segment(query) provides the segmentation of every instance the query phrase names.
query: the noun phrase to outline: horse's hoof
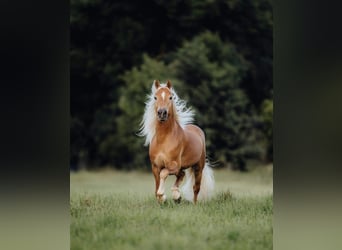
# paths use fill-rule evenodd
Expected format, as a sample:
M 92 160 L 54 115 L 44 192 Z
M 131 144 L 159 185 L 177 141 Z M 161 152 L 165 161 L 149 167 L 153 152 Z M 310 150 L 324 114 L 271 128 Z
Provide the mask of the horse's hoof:
M 164 203 L 166 200 L 166 195 L 164 194 L 160 195 L 157 195 L 157 199 L 160 204 Z
M 174 199 L 174 201 L 177 205 L 178 204 L 181 202 L 182 198 L 180 196 L 178 199 Z
M 174 200 L 178 200 L 181 196 L 181 195 L 178 188 L 172 188 L 172 199 Z

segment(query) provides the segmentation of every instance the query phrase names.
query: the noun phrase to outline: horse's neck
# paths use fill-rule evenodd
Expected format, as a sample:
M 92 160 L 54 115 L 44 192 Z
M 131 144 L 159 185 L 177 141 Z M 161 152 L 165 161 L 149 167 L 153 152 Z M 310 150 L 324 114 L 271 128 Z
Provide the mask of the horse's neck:
M 163 123 L 157 122 L 156 129 L 156 136 L 157 140 L 161 142 L 167 138 L 167 137 L 172 136 L 176 133 L 177 133 L 181 132 L 182 128 L 181 127 L 176 120 L 172 119 L 170 119 Z

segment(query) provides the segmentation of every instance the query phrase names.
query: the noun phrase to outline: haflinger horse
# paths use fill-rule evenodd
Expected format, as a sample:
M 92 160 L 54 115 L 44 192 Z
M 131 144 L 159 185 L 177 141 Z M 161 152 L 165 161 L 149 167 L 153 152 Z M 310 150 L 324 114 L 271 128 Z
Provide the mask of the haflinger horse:
M 145 112 L 141 124 L 140 135 L 146 137 L 145 146 L 149 145 L 149 155 L 155 180 L 155 194 L 158 201 L 162 203 L 166 200 L 165 189 L 165 182 L 168 175 L 176 175 L 176 180 L 172 188 L 172 197 L 175 202 L 180 202 L 181 198 L 181 193 L 179 187 L 185 175 L 186 177 L 186 182 L 182 188 L 182 193 L 185 199 L 195 203 L 199 200 L 207 200 L 211 197 L 214 187 L 214 182 L 213 171 L 206 157 L 205 134 L 198 126 L 192 124 L 194 113 L 191 109 L 186 107 L 185 101 L 180 99 L 176 93 L 169 79 L 166 84 L 162 84 L 156 79 L 152 85 L 152 90 L 146 103 Z

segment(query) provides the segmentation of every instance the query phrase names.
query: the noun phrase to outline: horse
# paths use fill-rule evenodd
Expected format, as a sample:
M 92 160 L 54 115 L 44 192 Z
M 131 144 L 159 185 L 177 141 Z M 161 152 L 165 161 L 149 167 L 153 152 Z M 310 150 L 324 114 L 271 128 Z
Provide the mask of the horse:
M 210 200 L 214 187 L 214 178 L 212 169 L 206 155 L 205 135 L 202 129 L 193 124 L 194 113 L 192 109 L 186 107 L 186 102 L 178 97 L 169 79 L 166 83 L 160 83 L 159 80 L 154 80 L 152 85 L 151 92 L 147 99 L 139 135 L 145 137 L 145 146 L 149 146 L 149 156 L 153 173 L 155 180 L 155 195 L 158 202 L 162 203 L 166 201 L 165 188 L 165 182 L 168 175 L 176 175 L 176 180 L 171 189 L 173 200 L 178 204 L 181 200 L 181 193 L 179 187 L 186 175 L 186 182 L 181 191 L 182 191 L 184 198 L 196 204 L 198 200 Z

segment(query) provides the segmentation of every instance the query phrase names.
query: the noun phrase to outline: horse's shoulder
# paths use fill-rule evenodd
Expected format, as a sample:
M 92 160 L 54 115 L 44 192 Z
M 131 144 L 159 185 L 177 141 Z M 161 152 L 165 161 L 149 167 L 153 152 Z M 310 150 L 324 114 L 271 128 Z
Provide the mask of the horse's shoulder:
M 188 138 L 189 139 L 195 137 L 199 137 L 197 136 L 201 137 L 202 140 L 205 140 L 205 136 L 203 130 L 199 127 L 198 126 L 193 124 L 188 124 L 190 125 L 186 125 L 184 129 L 185 133 L 185 134 Z
M 189 124 L 185 126 L 184 130 L 187 131 L 198 132 L 196 133 L 202 134 L 204 133 L 202 129 L 196 125 L 192 124 Z

